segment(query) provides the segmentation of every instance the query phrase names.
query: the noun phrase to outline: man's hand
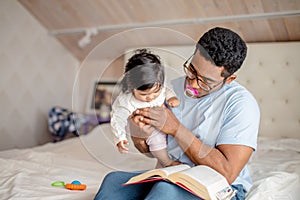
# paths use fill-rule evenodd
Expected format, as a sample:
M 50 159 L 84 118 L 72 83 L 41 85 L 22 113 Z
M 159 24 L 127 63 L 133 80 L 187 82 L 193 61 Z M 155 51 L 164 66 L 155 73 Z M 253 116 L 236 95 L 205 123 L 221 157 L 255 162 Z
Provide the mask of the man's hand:
M 175 136 L 179 126 L 180 126 L 180 122 L 179 121 L 171 111 L 163 105 L 160 107 L 144 108 L 136 110 L 136 115 L 140 117 L 138 120 L 143 123 L 154 126 L 155 127 L 159 130 L 165 133 L 170 135 Z
M 143 122 L 144 117 L 140 115 L 133 114 L 132 116 L 131 114 L 127 120 L 127 122 L 130 134 L 131 134 L 131 136 L 146 140 L 152 133 L 155 129 L 155 128 L 150 125 Z

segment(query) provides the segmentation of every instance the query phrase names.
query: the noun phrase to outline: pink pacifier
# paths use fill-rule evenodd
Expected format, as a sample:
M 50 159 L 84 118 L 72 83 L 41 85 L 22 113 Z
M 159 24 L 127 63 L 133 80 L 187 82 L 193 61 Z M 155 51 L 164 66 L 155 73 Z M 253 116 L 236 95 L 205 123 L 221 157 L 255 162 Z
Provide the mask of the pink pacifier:
M 186 91 L 188 94 L 189 95 L 193 97 L 198 96 L 199 95 L 199 91 L 196 89 L 192 87 L 188 84 L 186 84 Z

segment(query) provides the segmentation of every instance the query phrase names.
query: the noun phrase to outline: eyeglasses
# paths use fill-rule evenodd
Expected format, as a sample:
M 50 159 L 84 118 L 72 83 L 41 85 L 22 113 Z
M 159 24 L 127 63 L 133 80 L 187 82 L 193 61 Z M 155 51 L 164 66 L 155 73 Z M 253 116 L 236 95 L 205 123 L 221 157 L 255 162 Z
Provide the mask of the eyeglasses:
M 183 64 L 184 70 L 184 71 L 189 79 L 192 80 L 196 79 L 197 81 L 198 86 L 202 89 L 207 92 L 209 92 L 213 89 L 220 85 L 222 83 L 224 84 L 227 78 L 228 77 L 224 78 L 221 82 L 219 82 L 211 87 L 205 80 L 206 79 L 210 80 L 211 79 L 200 75 L 197 75 L 197 73 L 194 67 L 190 61 L 194 54 Z

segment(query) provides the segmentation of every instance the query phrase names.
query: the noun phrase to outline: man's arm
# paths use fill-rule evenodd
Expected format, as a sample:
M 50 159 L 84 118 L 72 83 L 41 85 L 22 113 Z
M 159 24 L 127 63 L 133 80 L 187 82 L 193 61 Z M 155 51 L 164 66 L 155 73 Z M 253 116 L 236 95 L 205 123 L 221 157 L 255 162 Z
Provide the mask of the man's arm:
M 135 147 L 142 153 L 149 157 L 153 158 L 153 156 L 150 152 L 149 147 L 146 142 L 147 139 L 151 134 L 154 130 L 154 128 L 150 126 L 140 122 L 140 120 L 136 119 L 137 123 L 135 123 L 133 119 L 135 116 L 136 115 L 131 115 L 127 120 L 127 122 L 130 134 L 131 134 L 131 138 L 133 142 Z
M 132 142 L 133 140 L 134 145 L 140 152 L 144 154 L 148 157 L 152 158 L 154 157 L 150 152 L 149 147 L 146 143 L 145 139 L 132 136 L 131 135 Z
M 248 161 L 253 151 L 251 147 L 241 145 L 237 145 L 225 144 L 219 145 L 215 148 L 209 146 L 203 143 L 202 141 L 195 137 L 193 133 L 184 127 L 180 126 L 175 134 L 173 134 L 177 142 L 191 160 L 191 161 L 197 165 L 206 165 L 213 168 L 224 176 L 230 184 L 234 181 L 242 169 Z
M 203 143 L 202 141 L 195 137 L 195 135 L 181 124 L 171 111 L 163 106 L 164 107 L 156 107 L 153 109 L 148 108 L 146 109 L 141 109 L 137 111 L 137 116 L 133 120 L 136 124 L 138 120 L 148 124 L 150 124 L 154 126 L 167 134 L 171 135 L 174 137 L 181 148 L 187 155 L 191 160 L 191 161 L 197 165 L 201 165 L 200 164 L 209 166 L 213 168 L 220 173 L 226 178 L 229 183 L 232 183 L 236 178 L 242 169 L 248 161 L 253 151 L 254 150 L 250 147 L 239 145 L 223 144 L 218 146 L 215 148 L 209 146 Z M 143 116 L 143 118 L 139 117 Z

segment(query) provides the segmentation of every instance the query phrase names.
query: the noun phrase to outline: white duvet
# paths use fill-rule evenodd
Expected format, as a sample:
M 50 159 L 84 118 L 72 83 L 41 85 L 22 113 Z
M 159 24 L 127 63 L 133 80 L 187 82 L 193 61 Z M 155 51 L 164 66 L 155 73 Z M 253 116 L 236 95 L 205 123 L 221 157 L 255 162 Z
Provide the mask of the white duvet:
M 129 154 L 125 155 L 119 154 L 114 146 L 110 137 L 110 128 L 107 123 L 96 128 L 90 133 L 79 138 L 73 138 L 57 143 L 49 143 L 45 145 L 33 148 L 20 150 L 14 149 L 0 152 L 0 199 L 5 200 L 9 199 L 16 200 L 51 200 L 68 200 L 84 200 L 93 199 L 104 177 L 109 171 L 116 170 L 130 170 L 130 171 L 154 168 L 155 164 L 155 160 L 146 157 L 137 152 L 131 144 Z M 258 149 L 251 159 L 249 167 L 253 178 L 254 184 L 247 196 L 247 200 L 278 199 L 288 199 L 295 200 L 300 199 L 300 184 L 299 180 L 300 172 L 300 140 L 291 139 L 272 140 L 260 137 Z M 87 185 L 87 189 L 83 191 L 68 190 L 62 187 L 54 187 L 50 185 L 55 181 L 63 181 L 68 184 L 74 180 L 77 180 Z

